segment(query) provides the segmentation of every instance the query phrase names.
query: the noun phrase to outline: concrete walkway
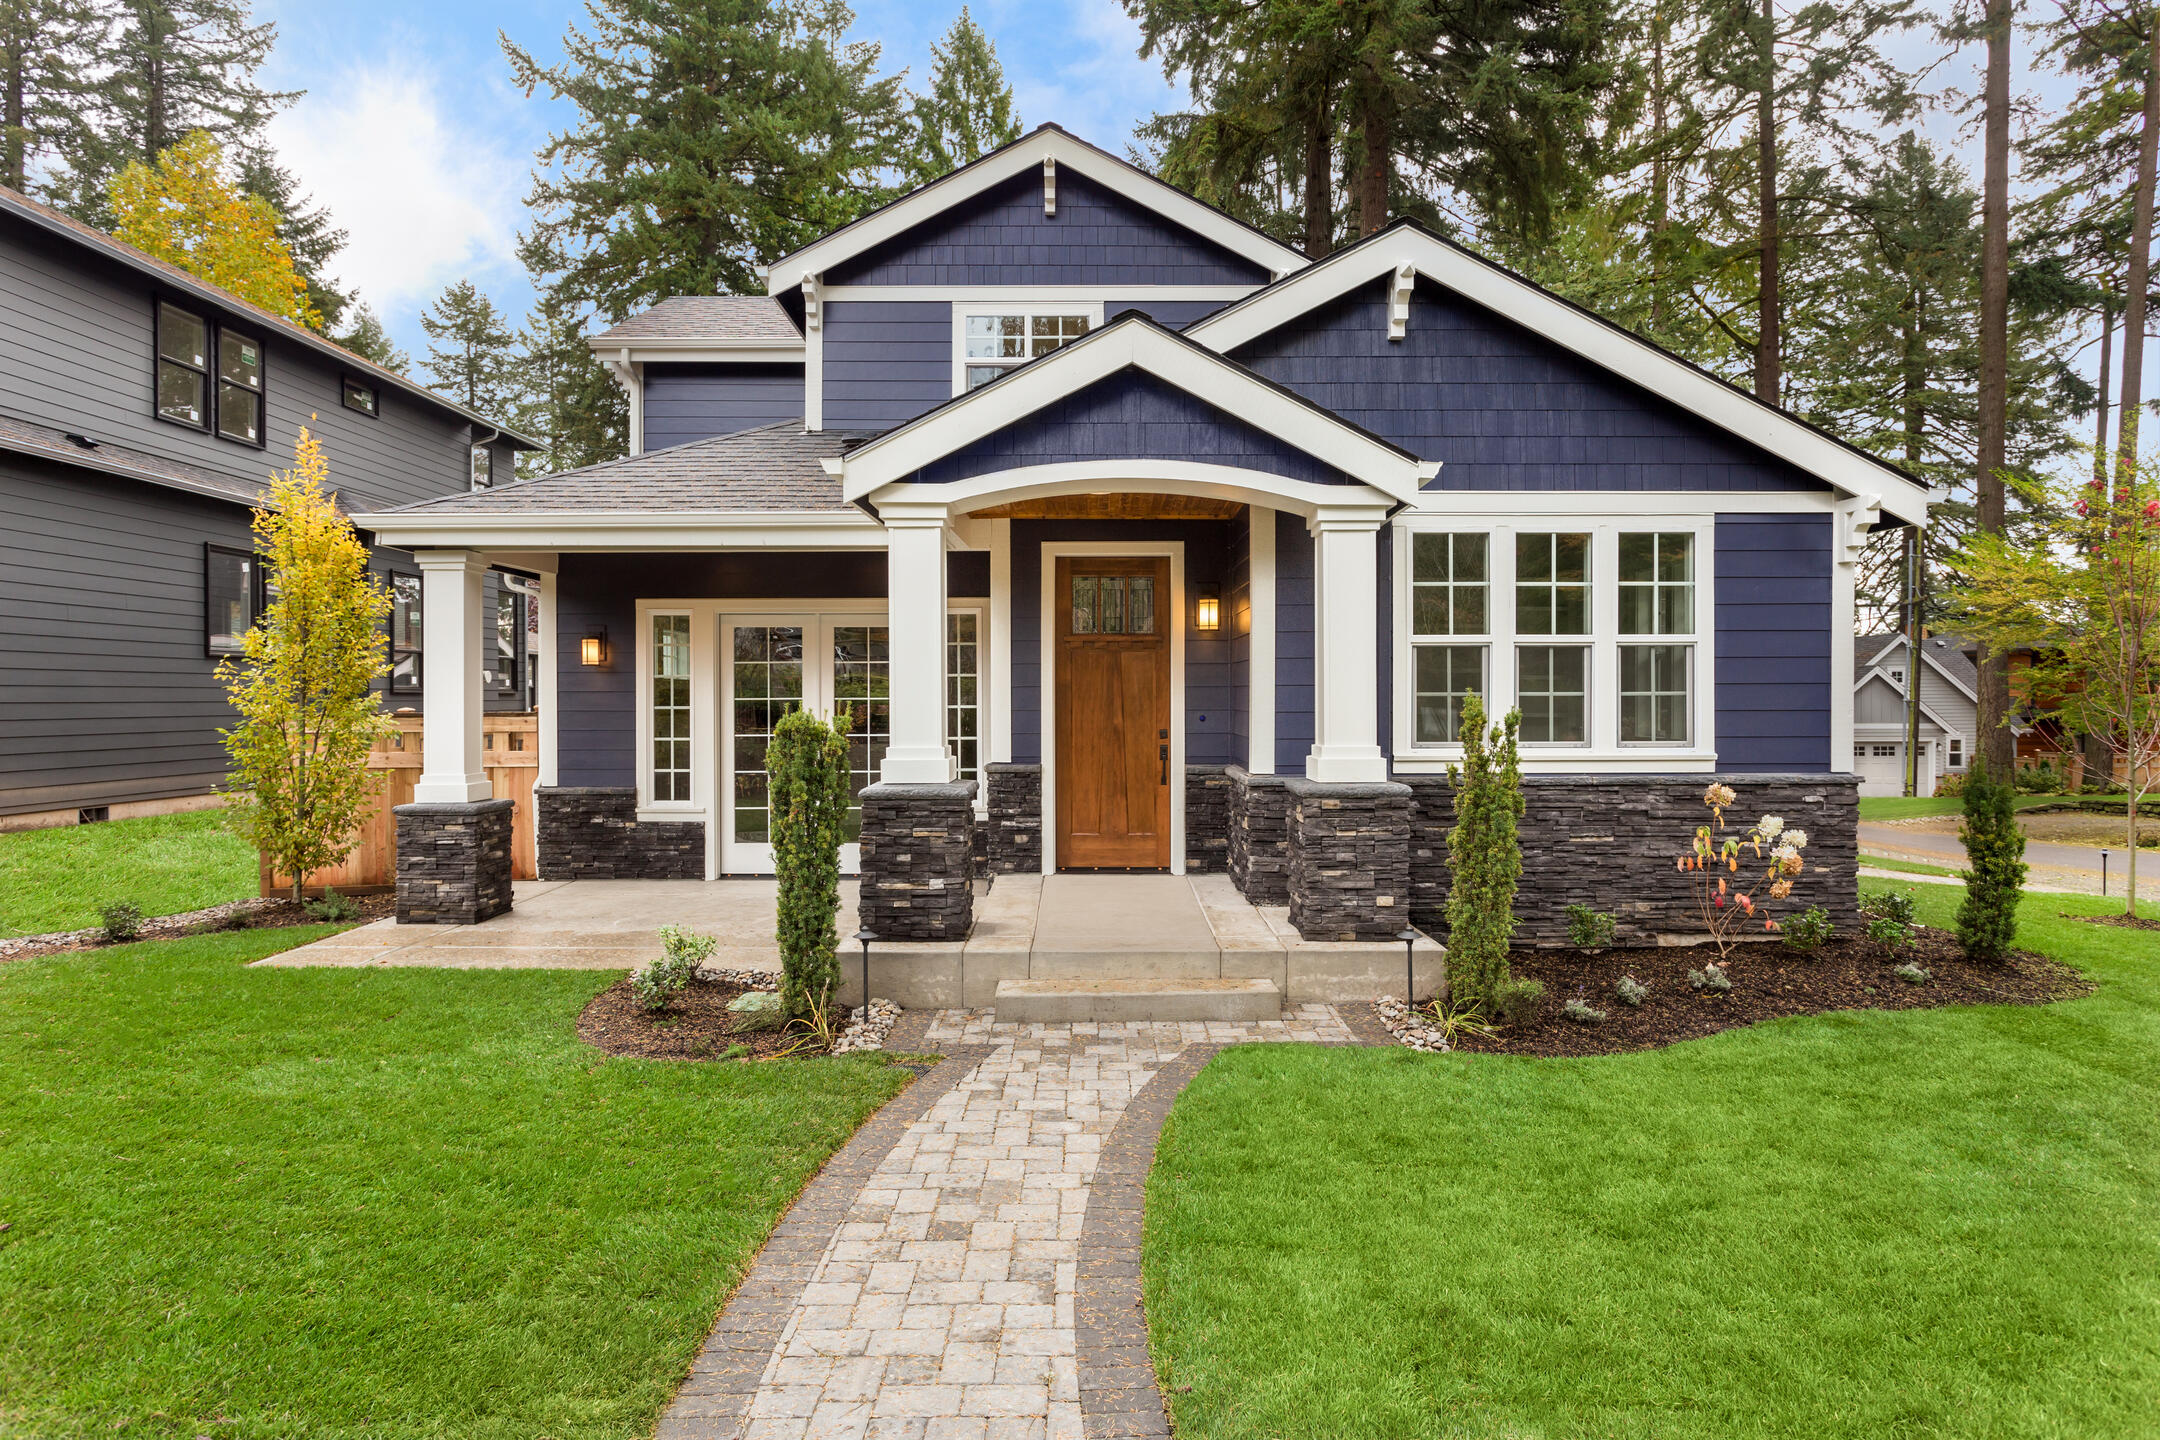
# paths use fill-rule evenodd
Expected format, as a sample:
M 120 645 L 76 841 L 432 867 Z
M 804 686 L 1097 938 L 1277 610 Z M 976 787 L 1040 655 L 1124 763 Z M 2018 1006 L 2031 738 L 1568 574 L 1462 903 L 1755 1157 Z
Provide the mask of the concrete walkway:
M 1860 849 L 1864 854 L 1959 869 L 1967 864 L 1966 854 L 1952 822 L 1948 831 L 1864 821 L 1859 826 Z M 2024 854 L 2033 886 L 2066 893 L 2100 893 L 2103 877 L 2099 848 L 2028 840 Z M 2122 894 L 2130 856 L 2125 848 L 2110 852 L 2106 878 L 2109 894 Z M 2147 854 L 2138 858 L 2140 877 L 2149 883 L 2160 879 L 2160 861 Z
M 726 1310 L 657 1431 L 656 1440 L 1081 1440 L 1082 1436 L 1168 1436 L 1148 1354 L 1138 1281 L 1141 1189 L 1168 1103 L 1204 1057 L 1222 1044 L 1261 1040 L 1356 1043 L 1339 1014 L 1315 1004 L 1268 1023 L 997 1025 L 978 1012 L 941 1011 L 921 1042 L 950 1056 L 906 1127 L 847 1150 L 825 1173 L 845 1177 L 840 1186 L 808 1191 Z M 814 1263 L 803 1246 L 824 1232 Z

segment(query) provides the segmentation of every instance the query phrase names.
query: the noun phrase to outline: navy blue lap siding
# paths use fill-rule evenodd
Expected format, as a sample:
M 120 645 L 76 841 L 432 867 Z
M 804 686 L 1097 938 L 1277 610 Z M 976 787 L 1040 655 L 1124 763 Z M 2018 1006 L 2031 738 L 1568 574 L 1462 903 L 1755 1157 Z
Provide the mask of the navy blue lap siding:
M 822 326 L 823 424 L 829 429 L 880 430 L 903 423 L 951 398 L 953 382 L 953 326 L 951 302 L 939 301 L 832 301 L 824 304 Z
M 1057 178 L 1057 214 L 1045 216 L 1040 171 L 1033 171 L 1008 181 L 827 271 L 825 281 L 832 285 L 1265 284 L 1270 277 L 1262 267 L 1069 170 Z
M 1234 358 L 1339 415 L 1443 466 L 1428 488 L 1445 490 L 1820 491 L 1828 487 L 1806 473 L 1529 330 L 1422 279 L 1416 289 L 1405 339 L 1389 341 L 1384 280 L 1314 309 L 1231 353 Z
M 1276 510 L 1276 737 L 1275 774 L 1302 775 L 1315 737 L 1315 558 L 1313 540 L 1300 515 Z
M 1832 757 L 1830 748 L 1833 531 L 1830 516 L 1822 514 L 1719 515 L 1716 524 L 1715 638 L 1716 744 L 1720 771 L 1821 773 L 1849 769 L 1849 757 Z
M 943 483 L 1002 470 L 1064 462 L 1141 459 L 1197 459 L 1319 484 L 1348 484 L 1347 476 L 1245 421 L 1209 405 L 1147 373 L 1128 369 L 1084 388 L 938 460 L 909 478 L 924 483 Z
M 645 366 L 643 389 L 643 442 L 647 451 L 799 418 L 804 414 L 804 367 L 799 364 L 716 365 L 654 365 Z

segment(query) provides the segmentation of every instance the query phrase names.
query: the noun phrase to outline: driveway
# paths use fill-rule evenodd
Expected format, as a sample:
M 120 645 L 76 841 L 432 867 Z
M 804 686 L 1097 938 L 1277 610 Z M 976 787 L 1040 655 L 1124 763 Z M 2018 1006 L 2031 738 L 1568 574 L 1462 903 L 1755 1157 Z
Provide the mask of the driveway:
M 1945 818 L 1907 824 L 1862 821 L 1859 826 L 1860 848 L 1864 854 L 1957 868 L 1967 864 L 1964 848 L 1956 833 L 1956 820 Z M 2031 881 L 2080 892 L 2101 893 L 2103 851 L 2095 847 L 2028 840 L 2025 855 Z M 2107 851 L 2106 878 L 2108 894 L 2122 894 L 2130 855 L 2120 847 Z M 2139 866 L 2140 876 L 2149 883 L 2160 880 L 2160 861 L 2148 855 Z

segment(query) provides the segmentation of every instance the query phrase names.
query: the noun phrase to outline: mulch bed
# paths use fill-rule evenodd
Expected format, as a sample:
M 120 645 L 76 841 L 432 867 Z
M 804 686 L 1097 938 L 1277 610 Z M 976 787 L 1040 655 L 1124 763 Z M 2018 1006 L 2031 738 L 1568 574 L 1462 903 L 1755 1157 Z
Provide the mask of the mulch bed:
M 249 898 L 201 910 L 143 920 L 137 941 L 159 940 L 232 931 L 325 923 L 288 898 Z M 0 962 L 102 947 L 109 943 L 101 929 L 93 928 L 0 941 Z M 395 893 L 387 890 L 377 893 L 346 896 L 358 913 L 349 923 L 365 923 L 395 914 Z
M 1834 941 L 1807 957 L 1772 942 L 1737 947 L 1727 969 L 1733 988 L 1723 995 L 1696 992 L 1687 975 L 1715 957 L 1710 947 L 1617 948 L 1594 952 L 1565 949 L 1513 951 L 1509 960 L 1514 977 L 1543 981 L 1545 993 L 1538 1016 L 1490 1038 L 1462 1037 L 1456 1048 L 1467 1051 L 1553 1057 L 1609 1055 L 1650 1049 L 1768 1020 L 1838 1010 L 1931 1008 L 1960 1004 L 2042 1004 L 2090 993 L 2093 987 L 2075 970 L 2040 955 L 2016 951 L 2000 966 L 1966 961 L 1952 933 L 1916 927 L 1912 946 L 1894 949 L 1863 937 Z M 1641 1007 L 1627 1007 L 1614 995 L 1615 982 L 1630 975 L 1651 989 Z M 1567 1019 L 1562 1007 L 1575 997 L 1608 1014 L 1603 1023 L 1587 1024 Z M 1930 984 L 1911 985 L 1892 972 L 1910 960 L 1933 973 Z
M 727 1004 L 749 988 L 731 981 L 695 980 L 673 999 L 667 1012 L 647 1012 L 638 1002 L 627 977 L 596 996 L 578 1017 L 577 1033 L 582 1040 L 607 1054 L 657 1059 L 716 1060 L 736 1045 L 748 1047 L 739 1060 L 761 1060 L 785 1053 L 820 1054 L 814 1044 L 802 1047 L 803 1032 L 787 1033 L 774 1030 L 737 1033 L 733 1028 L 739 1017 L 727 1011 Z
M 2160 930 L 2160 919 L 2122 914 L 2095 916 L 2072 916 L 2065 914 L 2061 917 L 2093 924 L 2141 930 Z

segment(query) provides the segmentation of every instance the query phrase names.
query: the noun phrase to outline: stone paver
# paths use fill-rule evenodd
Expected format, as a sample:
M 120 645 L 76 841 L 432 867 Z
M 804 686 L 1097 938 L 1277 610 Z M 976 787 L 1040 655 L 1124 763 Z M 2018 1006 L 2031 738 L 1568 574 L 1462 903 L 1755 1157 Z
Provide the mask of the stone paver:
M 1358 1042 L 1331 1006 L 1301 1005 L 1279 1021 L 998 1025 L 987 1011 L 939 1011 L 921 1043 L 950 1057 L 895 1106 L 914 1098 L 913 1116 L 858 1133 L 775 1232 L 791 1246 L 785 1272 L 766 1277 L 764 1257 L 726 1312 L 657 1433 L 657 1440 L 824 1440 L 1078 1440 L 1085 1437 L 1168 1434 L 1146 1356 L 1144 1315 L 1138 1310 L 1139 1204 L 1156 1134 L 1177 1090 L 1220 1045 L 1269 1040 L 1346 1044 Z M 824 1216 L 835 1222 L 814 1266 L 802 1252 Z M 770 1337 L 754 1385 L 748 1373 L 756 1342 Z M 1100 1172 L 1104 1207 L 1091 1221 Z

